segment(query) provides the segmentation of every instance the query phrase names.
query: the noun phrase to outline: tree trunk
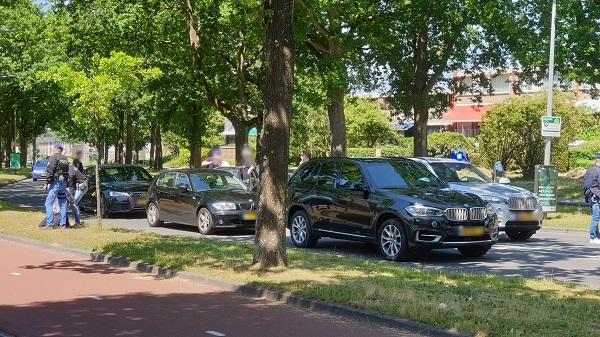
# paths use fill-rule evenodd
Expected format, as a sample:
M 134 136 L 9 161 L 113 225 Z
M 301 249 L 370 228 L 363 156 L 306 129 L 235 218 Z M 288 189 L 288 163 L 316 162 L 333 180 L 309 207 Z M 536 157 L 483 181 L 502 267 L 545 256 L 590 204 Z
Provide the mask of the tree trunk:
M 293 26 L 293 0 L 263 0 L 265 15 L 264 19 L 266 40 L 265 45 L 265 63 L 266 71 L 264 89 L 264 115 L 261 142 L 262 148 L 262 161 L 264 169 L 258 203 L 258 216 L 257 220 L 253 264 L 255 268 L 260 269 L 279 267 L 287 267 L 286 242 L 285 236 L 286 220 L 285 212 L 287 205 L 287 165 L 289 153 L 290 121 L 291 117 L 294 79 Z
M 37 159 L 37 150 L 36 137 L 34 136 L 32 140 L 32 155 L 31 153 L 32 159 L 32 166 L 36 164 L 35 163 Z
M 347 144 L 346 139 L 346 131 L 344 111 L 344 88 L 332 88 L 328 90 L 328 98 L 330 99 L 330 103 L 327 109 L 331 133 L 331 151 L 330 155 L 334 157 L 346 156 L 346 148 Z
M 3 143 L 2 145 L 3 140 L 1 136 L 0 137 L 0 169 L 4 168 L 3 167 L 4 159 L 4 152 Z
M 110 144 L 108 142 L 105 135 L 103 144 L 103 151 L 105 152 L 99 152 L 99 155 L 104 159 L 104 163 L 107 164 L 108 164 L 108 157 Z
M 101 163 L 104 151 L 106 151 L 107 143 L 105 137 L 101 136 L 100 130 L 96 129 L 95 133 L 96 144 L 95 144 L 97 155 L 95 169 L 95 181 L 96 203 L 96 215 L 98 222 L 99 226 L 102 226 L 101 195 L 102 195 L 101 191 L 100 170 Z M 100 126 L 96 126 L 97 128 Z
M 153 123 L 150 127 L 150 140 L 149 161 L 148 166 L 152 168 L 154 168 L 155 143 L 156 141 L 155 133 L 156 127 Z
M 428 83 L 428 31 L 427 20 L 423 20 L 421 28 L 415 41 L 416 45 L 416 49 L 414 55 L 414 82 L 412 90 L 414 122 L 414 157 L 427 156 L 427 124 L 429 116 L 429 112 L 427 103 L 429 90 L 427 89 Z
M 125 119 L 124 115 L 124 111 L 120 110 L 118 114 L 118 118 L 117 133 L 118 131 L 117 141 L 115 145 L 115 163 L 123 163 L 124 157 L 123 159 L 124 141 L 124 119 Z
M 132 112 L 127 113 L 126 127 L 126 131 L 125 158 L 125 164 L 132 164 L 134 145 L 134 117 Z
M 241 153 L 243 147 L 248 144 L 248 138 L 249 126 L 243 122 L 237 121 L 232 121 L 233 126 L 235 131 L 235 151 L 236 165 L 243 165 L 243 159 Z
M 27 138 L 25 135 L 21 134 L 19 138 L 19 145 L 20 159 L 20 163 L 21 167 L 26 167 L 27 161 L 28 152 L 27 143 Z
M 200 151 L 200 145 L 198 132 L 200 128 L 200 113 L 198 104 L 194 103 L 190 105 L 190 114 L 192 122 L 191 125 L 191 129 L 189 133 L 190 155 L 190 167 L 195 168 L 200 168 L 202 163 Z
M 155 139 L 156 139 L 155 151 L 154 162 L 154 169 L 161 170 L 162 170 L 163 166 L 162 161 L 162 140 L 160 124 L 157 124 L 156 129 Z
M 427 136 L 427 125 L 429 114 L 428 109 L 422 98 L 416 98 L 414 106 L 414 140 L 413 151 L 415 157 L 425 157 L 428 155 Z

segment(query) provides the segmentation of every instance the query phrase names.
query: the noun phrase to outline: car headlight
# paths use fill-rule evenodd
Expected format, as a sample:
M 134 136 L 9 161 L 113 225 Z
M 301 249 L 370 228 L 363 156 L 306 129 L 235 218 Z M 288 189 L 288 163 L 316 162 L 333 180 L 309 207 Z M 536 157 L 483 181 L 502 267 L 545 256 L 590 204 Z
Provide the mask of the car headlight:
M 231 202 L 217 202 L 210 205 L 217 210 L 222 211 L 231 210 L 235 210 L 236 208 L 236 207 L 235 203 Z
M 444 215 L 442 210 L 437 208 L 420 205 L 413 205 L 405 208 L 406 211 L 411 215 L 416 217 L 433 216 L 440 216 Z
M 507 203 L 507 199 L 501 197 L 489 195 L 481 195 L 480 198 L 488 203 L 495 204 L 505 204 Z
M 129 197 L 129 193 L 125 192 L 113 191 L 108 191 L 109 196 L 112 197 Z

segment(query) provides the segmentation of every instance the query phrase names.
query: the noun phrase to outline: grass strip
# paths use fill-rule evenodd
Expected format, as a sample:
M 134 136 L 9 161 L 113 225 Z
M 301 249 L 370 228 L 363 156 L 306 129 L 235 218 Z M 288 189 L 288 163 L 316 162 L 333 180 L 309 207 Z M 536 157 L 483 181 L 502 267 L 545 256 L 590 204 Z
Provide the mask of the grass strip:
M 19 170 L 5 169 L 0 169 L 0 187 L 4 186 L 11 183 L 25 179 L 31 176 L 31 168 L 24 168 Z
M 83 249 L 96 249 L 119 256 L 242 283 L 291 292 L 306 297 L 371 310 L 444 328 L 453 328 L 480 336 L 542 336 L 547 337 L 580 336 L 597 336 L 599 331 L 598 314 L 600 310 L 600 290 L 551 281 L 488 275 L 480 275 L 406 268 L 397 264 L 380 261 L 313 253 L 295 249 L 288 249 L 290 269 L 265 272 L 251 270 L 249 263 L 252 259 L 252 245 L 182 237 L 174 237 L 95 226 L 74 230 L 41 231 L 36 227 L 43 218 L 43 214 L 18 208 L 0 201 L 0 233 L 18 236 Z M 442 310 L 437 308 L 441 302 L 448 306 Z

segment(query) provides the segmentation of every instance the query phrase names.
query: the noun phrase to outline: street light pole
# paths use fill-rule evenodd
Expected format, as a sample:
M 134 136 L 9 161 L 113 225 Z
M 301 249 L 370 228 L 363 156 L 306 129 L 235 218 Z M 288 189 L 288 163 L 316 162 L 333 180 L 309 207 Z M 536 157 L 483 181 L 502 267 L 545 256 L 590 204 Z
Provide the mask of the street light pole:
M 548 89 L 547 103 L 547 107 L 546 112 L 547 116 L 552 116 L 553 112 L 553 96 L 554 74 L 554 62 L 555 46 L 556 4 L 556 0 L 552 0 L 551 30 L 550 39 L 550 45 L 548 78 L 547 91 Z M 544 165 L 550 165 L 551 151 L 551 145 L 552 137 L 546 137 L 545 149 L 544 154 Z

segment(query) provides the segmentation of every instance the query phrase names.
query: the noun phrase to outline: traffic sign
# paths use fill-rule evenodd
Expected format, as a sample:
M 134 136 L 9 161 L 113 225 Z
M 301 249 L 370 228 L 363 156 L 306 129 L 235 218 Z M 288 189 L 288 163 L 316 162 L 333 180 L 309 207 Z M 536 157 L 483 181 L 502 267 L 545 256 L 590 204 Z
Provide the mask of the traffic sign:
M 16 170 L 20 169 L 21 167 L 21 162 L 20 164 L 21 157 L 20 153 L 11 153 L 10 156 L 10 168 Z
M 561 117 L 553 116 L 541 116 L 541 132 L 543 137 L 560 137 L 561 133 L 561 127 L 562 121 Z
M 535 170 L 534 191 L 544 212 L 555 212 L 557 207 L 557 198 L 558 176 L 558 170 L 556 166 L 548 165 L 536 165 Z

